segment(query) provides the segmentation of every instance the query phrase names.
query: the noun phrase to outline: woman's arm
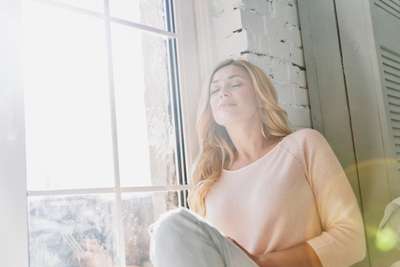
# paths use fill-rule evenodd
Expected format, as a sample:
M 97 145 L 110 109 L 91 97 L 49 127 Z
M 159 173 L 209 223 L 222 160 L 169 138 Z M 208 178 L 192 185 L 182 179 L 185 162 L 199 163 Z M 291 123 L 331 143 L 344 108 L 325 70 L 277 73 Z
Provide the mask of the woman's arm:
M 348 267 L 361 260 L 366 256 L 366 244 L 363 221 L 357 200 L 345 172 L 331 147 L 322 134 L 312 129 L 302 130 L 303 136 L 298 139 L 303 156 L 305 169 L 307 179 L 313 192 L 321 223 L 322 232 L 318 235 L 304 241 L 310 246 L 318 257 L 323 267 Z
M 323 267 L 318 257 L 308 243 L 302 243 L 296 246 L 283 250 L 269 253 L 258 256 L 256 256 L 255 261 L 260 267 Z
M 238 243 L 234 239 L 227 237 L 235 243 L 239 247 L 254 261 L 261 267 L 323 267 L 318 257 L 314 251 L 308 243 L 303 243 L 284 250 L 258 255 L 252 255 Z

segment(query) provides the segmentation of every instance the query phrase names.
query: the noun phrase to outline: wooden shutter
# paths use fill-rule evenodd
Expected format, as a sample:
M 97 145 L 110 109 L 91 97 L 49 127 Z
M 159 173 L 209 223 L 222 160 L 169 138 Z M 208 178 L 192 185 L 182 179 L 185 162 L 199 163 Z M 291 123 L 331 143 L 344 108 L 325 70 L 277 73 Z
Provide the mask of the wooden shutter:
M 389 186 L 392 199 L 400 196 L 400 0 L 373 0 L 371 3 L 375 40 L 379 65 L 381 80 L 387 127 L 387 142 L 388 146 L 386 152 L 389 159 L 388 163 L 389 177 Z
M 400 0 L 333 0 L 325 1 L 299 0 L 299 9 L 305 55 L 307 78 L 310 90 L 311 111 L 314 125 L 326 129 L 325 134 L 330 135 L 334 133 L 331 140 L 347 141 L 346 129 L 349 129 L 352 148 L 343 147 L 344 155 L 354 154 L 354 165 L 346 166 L 350 177 L 354 177 L 353 188 L 358 188 L 366 231 L 368 247 L 368 256 L 361 262 L 353 265 L 359 267 L 388 267 L 394 262 L 400 260 L 400 250 L 384 251 L 376 244 L 376 230 L 383 216 L 386 205 L 395 197 L 400 197 Z M 345 101 L 336 101 L 341 94 L 344 90 Z M 346 126 L 347 121 L 351 127 Z M 339 65 L 340 71 L 336 70 Z

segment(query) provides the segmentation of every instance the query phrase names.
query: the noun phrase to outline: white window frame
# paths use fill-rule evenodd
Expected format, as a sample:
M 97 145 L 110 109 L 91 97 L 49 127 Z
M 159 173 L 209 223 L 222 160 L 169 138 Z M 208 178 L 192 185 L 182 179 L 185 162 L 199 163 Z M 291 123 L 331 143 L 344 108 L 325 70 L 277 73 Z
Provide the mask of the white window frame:
M 22 0 L 2 0 L 0 4 L 0 64 L 0 112 L 0 168 L 0 208 L 2 215 L 0 222 L 0 234 L 3 238 L 0 247 L 0 265 L 5 266 L 13 266 L 28 267 L 29 262 L 28 243 L 28 225 L 27 192 L 25 146 L 25 133 L 24 110 L 22 81 L 19 68 L 19 48 L 21 32 L 21 10 Z M 176 38 L 181 108 L 183 129 L 183 135 L 186 143 L 184 149 L 186 165 L 186 175 L 188 175 L 198 149 L 196 133 L 194 128 L 198 97 L 200 92 L 200 72 L 195 22 L 194 17 L 194 0 L 174 0 L 175 27 L 176 31 L 172 33 L 156 29 L 136 23 L 128 23 L 133 27 L 163 35 Z M 115 188 L 92 188 L 88 189 L 44 191 L 29 192 L 29 195 L 53 195 L 77 193 L 101 193 L 114 192 Z M 188 189 L 189 185 L 172 186 L 126 187 L 118 190 L 117 195 L 126 192 L 165 191 Z M 123 264 L 125 260 L 125 255 L 118 255 Z M 114 124 L 113 134 L 115 139 L 116 132 Z M 56 5 L 68 6 L 52 1 Z M 120 185 L 117 177 L 116 186 Z M 79 11 L 79 8 L 70 7 L 73 9 Z
M 202 83 L 201 68 L 201 59 L 200 49 L 201 44 L 198 38 L 196 15 L 195 12 L 197 3 L 205 1 L 189 0 L 175 0 L 176 20 L 176 32 L 179 37 L 177 40 L 178 64 L 180 68 L 180 80 L 182 112 L 182 116 L 184 128 L 184 135 L 186 144 L 185 149 L 187 173 L 189 175 L 199 149 L 195 127 L 198 100 L 200 96 Z
M 19 67 L 18 50 L 21 9 L 19 0 L 6 0 L 0 2 L 0 118 L 0 209 L 1 213 L 0 226 L 0 234 L 2 238 L 0 245 L 0 264 L 3 266 L 19 266 L 24 267 L 28 266 L 28 243 L 27 220 L 26 185 L 24 139 L 25 137 L 24 128 L 24 118 L 23 95 Z

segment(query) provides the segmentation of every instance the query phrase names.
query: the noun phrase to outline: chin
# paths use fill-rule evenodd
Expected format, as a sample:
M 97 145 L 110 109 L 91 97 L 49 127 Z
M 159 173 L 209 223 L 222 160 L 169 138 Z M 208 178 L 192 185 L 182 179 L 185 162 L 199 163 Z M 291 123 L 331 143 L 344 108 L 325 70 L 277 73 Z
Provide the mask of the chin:
M 220 126 L 225 127 L 226 127 L 233 124 L 237 123 L 238 120 L 233 118 L 229 119 L 227 118 L 223 118 L 225 119 L 220 119 L 215 122 Z
M 233 126 L 242 124 L 243 123 L 247 124 L 250 122 L 254 123 L 255 121 L 256 123 L 257 118 L 253 116 L 244 116 L 243 114 L 239 114 L 235 113 L 237 114 L 232 114 L 232 116 L 228 115 L 216 117 L 218 118 L 215 120 L 218 125 L 225 127 Z

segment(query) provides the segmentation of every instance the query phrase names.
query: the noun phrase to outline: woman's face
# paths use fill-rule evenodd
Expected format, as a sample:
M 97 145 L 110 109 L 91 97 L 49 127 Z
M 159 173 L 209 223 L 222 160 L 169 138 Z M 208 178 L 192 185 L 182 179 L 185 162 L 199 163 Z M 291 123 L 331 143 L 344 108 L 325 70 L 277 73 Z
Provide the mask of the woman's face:
M 257 112 L 258 106 L 255 93 L 251 81 L 250 77 L 247 72 L 240 67 L 233 65 L 228 65 L 218 70 L 214 75 L 209 89 L 210 91 L 210 104 L 214 120 L 221 126 L 229 126 L 230 124 L 252 120 L 254 120 L 258 113 Z

